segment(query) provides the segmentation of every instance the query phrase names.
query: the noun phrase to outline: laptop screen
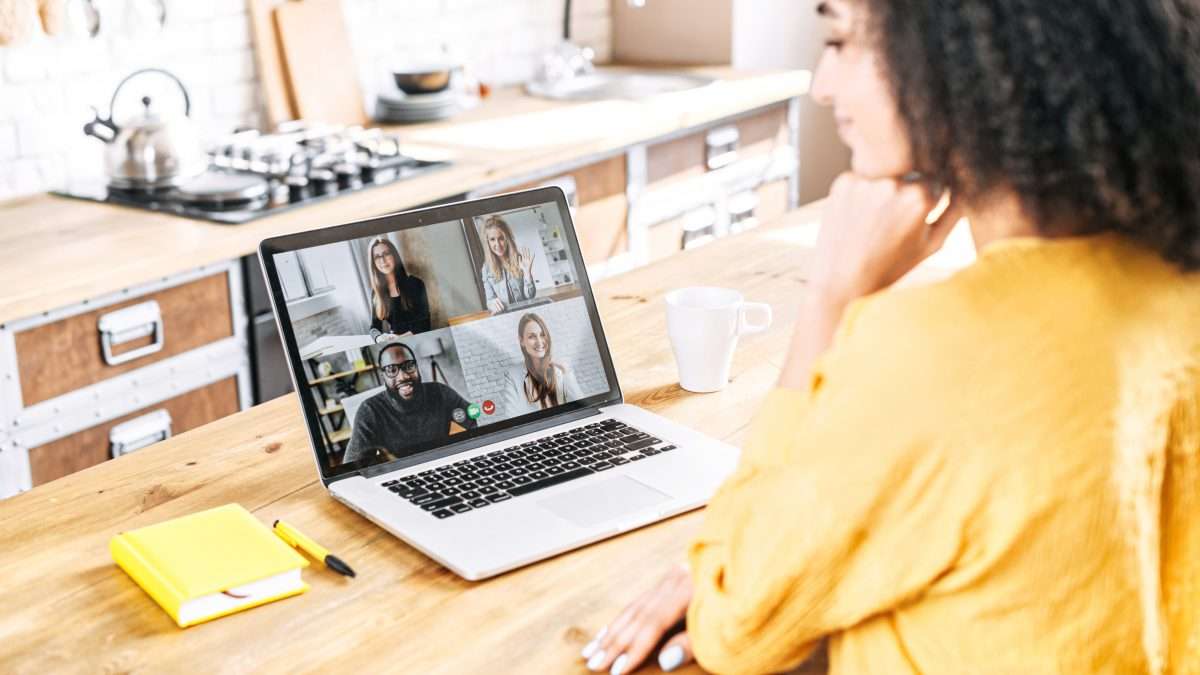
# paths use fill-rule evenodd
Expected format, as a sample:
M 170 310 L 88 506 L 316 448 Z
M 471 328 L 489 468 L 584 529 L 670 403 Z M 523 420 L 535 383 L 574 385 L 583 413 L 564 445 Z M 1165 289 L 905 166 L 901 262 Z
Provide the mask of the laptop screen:
M 281 324 L 287 322 L 293 370 L 325 475 L 335 475 L 412 456 L 496 428 L 509 428 L 611 394 L 611 365 L 594 312 L 583 264 L 564 204 L 553 200 L 482 213 L 448 207 L 428 212 L 424 223 L 396 222 L 397 229 L 270 253 L 276 306 Z M 385 218 L 347 226 L 387 225 Z M 442 212 L 458 216 L 431 223 Z M 493 205 L 512 206 L 500 198 Z

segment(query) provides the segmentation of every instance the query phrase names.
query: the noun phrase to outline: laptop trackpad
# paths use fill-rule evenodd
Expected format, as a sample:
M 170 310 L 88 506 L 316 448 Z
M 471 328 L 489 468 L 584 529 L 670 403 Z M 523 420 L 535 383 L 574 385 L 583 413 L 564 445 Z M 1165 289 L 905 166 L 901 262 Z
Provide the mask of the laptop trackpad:
M 670 500 L 670 496 L 626 476 L 620 476 L 556 495 L 539 502 L 540 506 L 580 527 L 589 527 L 633 513 Z

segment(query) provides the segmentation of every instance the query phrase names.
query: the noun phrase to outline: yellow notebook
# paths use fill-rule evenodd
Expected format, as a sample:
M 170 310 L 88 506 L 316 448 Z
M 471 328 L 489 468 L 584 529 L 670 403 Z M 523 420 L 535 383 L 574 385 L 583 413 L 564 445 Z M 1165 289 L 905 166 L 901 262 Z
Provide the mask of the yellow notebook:
M 109 548 L 114 561 L 183 627 L 189 626 L 279 599 L 305 592 L 309 587 L 301 579 L 301 569 L 309 563 L 240 505 L 229 504 L 113 536 Z

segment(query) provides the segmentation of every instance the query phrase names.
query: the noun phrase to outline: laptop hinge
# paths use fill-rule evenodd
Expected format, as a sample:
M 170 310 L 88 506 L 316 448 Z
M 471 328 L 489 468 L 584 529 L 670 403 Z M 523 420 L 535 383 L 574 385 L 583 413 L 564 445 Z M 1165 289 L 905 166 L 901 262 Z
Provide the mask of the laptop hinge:
M 476 448 L 494 444 L 508 439 L 551 428 L 601 414 L 601 407 L 612 405 L 611 401 L 606 403 L 565 414 L 489 434 L 377 465 L 364 468 L 346 475 L 337 477 L 326 482 L 326 486 L 339 480 L 356 476 L 368 478 L 433 461 Z

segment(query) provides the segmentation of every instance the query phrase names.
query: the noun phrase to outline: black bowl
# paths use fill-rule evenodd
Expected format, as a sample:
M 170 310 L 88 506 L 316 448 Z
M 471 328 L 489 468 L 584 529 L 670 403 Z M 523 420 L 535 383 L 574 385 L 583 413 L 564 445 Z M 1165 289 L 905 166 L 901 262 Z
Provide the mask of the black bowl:
M 449 68 L 441 69 L 418 70 L 408 71 L 393 71 L 392 75 L 397 87 L 407 94 L 426 94 L 439 92 L 445 90 L 450 84 L 451 71 Z

